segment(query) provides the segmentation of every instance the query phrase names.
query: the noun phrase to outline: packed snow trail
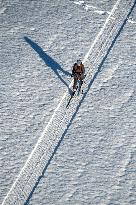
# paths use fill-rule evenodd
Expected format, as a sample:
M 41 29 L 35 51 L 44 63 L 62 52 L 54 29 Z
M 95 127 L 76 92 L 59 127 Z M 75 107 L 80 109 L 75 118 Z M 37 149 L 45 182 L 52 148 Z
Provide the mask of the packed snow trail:
M 98 34 L 87 54 L 85 56 L 83 63 L 86 63 L 86 67 L 89 67 L 88 72 L 87 70 L 86 84 L 84 84 L 84 95 L 80 95 L 79 97 L 73 98 L 70 104 L 69 109 L 66 109 L 66 105 L 69 98 L 69 92 L 67 91 L 62 98 L 58 106 L 55 110 L 53 115 L 49 122 L 38 141 L 36 145 L 18 176 L 4 200 L 2 205 L 23 204 L 27 204 L 39 182 L 41 178 L 44 174 L 51 160 L 64 137 L 67 130 L 71 124 L 79 109 L 81 104 L 85 97 L 93 82 L 101 70 L 101 66 L 108 54 L 112 48 L 115 41 L 123 28 L 123 27 L 135 4 L 135 1 L 122 0 L 118 0 L 114 6 L 111 12 L 104 25 Z M 91 79 L 92 72 L 94 77 Z M 72 83 L 68 86 L 71 87 Z

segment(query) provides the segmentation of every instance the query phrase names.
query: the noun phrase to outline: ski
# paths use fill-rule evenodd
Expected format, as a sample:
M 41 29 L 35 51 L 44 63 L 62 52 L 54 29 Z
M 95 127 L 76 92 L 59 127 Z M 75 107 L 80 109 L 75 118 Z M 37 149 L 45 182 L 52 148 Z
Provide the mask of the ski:
M 78 86 L 77 84 L 76 89 L 77 90 L 73 91 L 72 92 L 69 99 L 67 104 L 66 107 L 67 108 L 68 108 L 72 99 L 75 95 L 76 92 L 76 96 L 80 96 L 78 95 L 83 94 L 83 91 L 82 86 L 84 82 L 85 84 L 85 81 L 83 80 L 86 76 L 85 74 L 81 81 L 80 77 L 78 80 L 77 78 L 77 82 Z
M 80 93 L 83 94 L 83 90 L 81 90 L 82 85 L 78 86 L 80 87 L 77 86 L 77 90 L 76 91 L 72 91 L 71 95 L 66 106 L 66 108 L 68 108 L 72 99 L 75 95 L 75 93 L 78 97 L 80 94 Z

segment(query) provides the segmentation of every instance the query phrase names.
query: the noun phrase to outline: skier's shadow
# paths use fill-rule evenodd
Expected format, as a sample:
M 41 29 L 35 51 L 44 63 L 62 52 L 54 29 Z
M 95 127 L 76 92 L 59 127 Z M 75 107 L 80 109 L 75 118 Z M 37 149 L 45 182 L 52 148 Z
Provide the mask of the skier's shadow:
M 60 75 L 59 72 L 59 71 L 66 75 L 66 76 L 70 76 L 70 73 L 67 71 L 63 70 L 61 66 L 53 59 L 47 54 L 46 55 L 45 51 L 42 51 L 44 50 L 29 38 L 25 36 L 24 38 L 27 43 L 30 44 L 30 45 L 39 55 L 43 60 L 47 66 L 51 68 L 62 82 L 63 83 L 69 88 L 69 86 Z

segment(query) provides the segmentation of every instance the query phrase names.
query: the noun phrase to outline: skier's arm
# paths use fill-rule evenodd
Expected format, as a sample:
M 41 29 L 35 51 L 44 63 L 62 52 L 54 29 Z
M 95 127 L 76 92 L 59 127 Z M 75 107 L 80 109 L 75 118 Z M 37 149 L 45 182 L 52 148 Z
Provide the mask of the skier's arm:
M 73 77 L 75 73 L 75 63 L 72 69 L 72 72 L 71 77 Z

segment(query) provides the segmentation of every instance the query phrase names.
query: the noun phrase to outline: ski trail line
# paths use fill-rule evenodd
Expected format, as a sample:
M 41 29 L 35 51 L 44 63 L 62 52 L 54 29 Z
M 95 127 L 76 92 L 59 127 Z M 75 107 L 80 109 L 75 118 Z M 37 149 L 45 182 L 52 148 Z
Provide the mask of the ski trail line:
M 88 52 L 87 53 L 84 58 L 83 63 L 84 64 L 88 58 L 93 49 L 94 46 L 100 37 L 103 33 L 104 29 L 105 29 L 107 24 L 108 24 L 109 20 L 112 16 L 117 8 L 118 4 L 119 6 L 120 0 L 118 0 L 114 6 L 107 19 L 106 20 L 104 25 L 96 37 Z
M 110 13 L 103 26 L 100 30 L 89 50 L 83 59 L 83 63 L 87 62 L 86 63 L 90 69 L 87 72 L 86 80 L 86 84 L 84 84 L 84 89 L 85 93 L 78 98 L 72 99 L 69 109 L 66 109 L 66 105 L 69 97 L 69 92 L 67 91 L 63 96 L 60 102 L 54 112 L 49 122 L 43 131 L 39 139 L 19 174 L 11 187 L 4 200 L 2 205 L 14 205 L 12 204 L 20 205 L 27 204 L 31 198 L 41 178 L 42 178 L 56 151 L 59 146 L 78 111 L 80 106 L 87 94 L 87 93 L 98 74 L 101 70 L 101 66 L 112 48 L 116 40 L 123 28 L 125 24 L 135 5 L 136 1 L 134 0 L 117 0 L 117 1 Z M 90 73 L 94 73 L 93 77 L 91 80 Z M 69 86 L 70 87 L 72 86 L 73 80 Z

